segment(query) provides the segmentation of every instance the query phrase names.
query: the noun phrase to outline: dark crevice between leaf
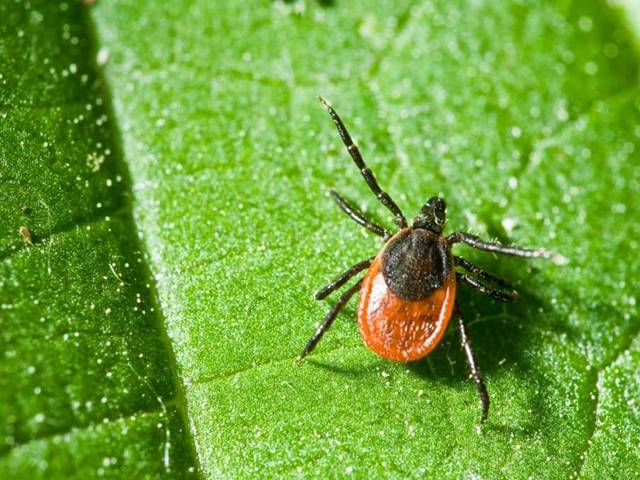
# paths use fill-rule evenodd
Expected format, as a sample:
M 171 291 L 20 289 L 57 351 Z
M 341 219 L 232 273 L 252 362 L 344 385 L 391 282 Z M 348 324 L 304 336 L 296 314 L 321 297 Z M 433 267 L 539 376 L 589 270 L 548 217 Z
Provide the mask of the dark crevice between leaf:
M 129 194 L 126 199 L 126 206 L 131 225 L 135 229 L 133 250 L 142 251 L 147 261 L 140 263 L 141 272 L 145 284 L 149 285 L 151 302 L 154 314 L 153 319 L 172 374 L 172 382 L 175 392 L 175 398 L 172 403 L 176 410 L 183 428 L 183 434 L 187 448 L 188 459 L 184 463 L 193 466 L 195 470 L 194 475 L 200 478 L 204 478 L 200 460 L 195 443 L 193 424 L 190 420 L 185 392 L 180 370 L 167 329 L 167 321 L 160 303 L 156 282 L 149 265 L 146 245 L 140 239 L 133 214 L 133 199 L 131 175 L 125 160 L 124 151 L 121 133 L 117 125 L 112 94 L 103 69 L 96 63 L 99 41 L 95 24 L 91 15 L 90 8 L 85 8 L 83 12 L 85 26 L 90 43 L 90 53 L 94 69 L 102 87 L 101 92 L 109 118 L 113 119 L 111 126 L 111 139 L 114 150 L 114 160 L 117 166 L 117 170 L 122 174 L 124 183 L 129 187 Z
M 43 246 L 50 240 L 57 236 L 70 232 L 76 229 L 91 225 L 104 220 L 109 216 L 114 216 L 130 208 L 128 202 L 124 200 L 113 203 L 110 207 L 93 211 L 88 215 L 80 216 L 67 222 L 62 223 L 57 225 L 43 235 L 36 235 L 32 233 L 32 245 L 28 245 L 20 236 L 17 230 L 15 234 L 16 238 L 16 242 L 8 248 L 0 250 L 0 261 L 1 261 L 18 254 L 22 251 L 32 248 L 37 249 Z

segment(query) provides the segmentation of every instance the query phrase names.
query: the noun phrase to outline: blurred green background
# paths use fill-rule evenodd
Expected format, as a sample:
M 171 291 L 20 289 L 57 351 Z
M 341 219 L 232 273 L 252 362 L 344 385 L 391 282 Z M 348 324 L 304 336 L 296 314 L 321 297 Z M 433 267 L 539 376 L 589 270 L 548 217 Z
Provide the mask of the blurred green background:
M 640 472 L 640 318 L 637 313 L 640 170 L 639 8 L 633 2 L 488 0 L 174 2 L 9 0 L 0 4 L 0 478 L 635 478 Z M 475 432 L 480 407 L 452 326 L 441 345 L 425 361 L 407 365 L 385 362 L 362 346 L 351 303 L 307 362 L 293 361 L 332 302 L 314 302 L 312 292 L 350 265 L 379 251 L 381 241 L 348 220 L 326 195 L 333 187 L 389 229 L 392 220 L 367 189 L 316 96 L 326 95 L 341 114 L 379 180 L 411 219 L 429 196 L 442 194 L 448 201 L 449 231 L 466 230 L 504 242 L 553 250 L 569 258 L 569 265 L 501 258 L 456 246 L 466 257 L 515 283 L 523 299 L 506 307 L 461 288 L 459 298 L 492 399 L 490 418 L 482 434 Z M 30 231 L 33 246 L 20 234 L 21 226 Z

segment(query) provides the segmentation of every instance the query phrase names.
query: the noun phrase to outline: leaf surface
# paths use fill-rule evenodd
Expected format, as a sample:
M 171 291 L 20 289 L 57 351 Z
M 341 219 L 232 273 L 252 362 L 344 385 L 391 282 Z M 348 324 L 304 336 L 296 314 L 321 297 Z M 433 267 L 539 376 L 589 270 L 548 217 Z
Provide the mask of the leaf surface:
M 155 478 L 165 476 L 193 476 L 195 461 L 182 412 L 184 405 L 175 375 L 171 351 L 155 300 L 132 218 L 126 170 L 118 159 L 118 149 L 103 87 L 93 65 L 89 32 L 80 3 L 46 2 L 3 2 L 0 8 L 0 78 L 2 82 L 0 114 L 0 351 L 0 478 Z
M 3 254 L 1 340 L 6 343 L 0 408 L 6 421 L 0 471 L 63 477 L 81 466 L 88 476 L 187 476 L 195 471 L 191 441 L 204 478 L 344 477 L 439 478 L 631 478 L 640 471 L 639 348 L 640 319 L 637 314 L 640 165 L 638 158 L 640 127 L 637 42 L 621 13 L 602 2 L 440 1 L 289 2 L 113 1 L 100 3 L 89 12 L 97 47 L 92 50 L 78 5 L 4 7 L 11 26 L 5 32 L 4 118 L 0 124 L 0 158 L 3 168 L 0 250 Z M 448 231 L 467 230 L 508 243 L 546 248 L 567 256 L 569 264 L 501 258 L 456 246 L 456 252 L 515 283 L 523 299 L 506 307 L 462 288 L 458 300 L 492 397 L 490 419 L 481 435 L 476 432 L 480 406 L 453 328 L 426 361 L 402 366 L 379 359 L 362 345 L 355 322 L 355 303 L 345 309 L 312 356 L 299 365 L 293 361 L 332 302 L 314 302 L 311 293 L 351 265 L 378 252 L 382 243 L 343 217 L 326 193 L 334 188 L 390 229 L 390 216 L 368 191 L 315 96 L 326 95 L 344 119 L 380 182 L 411 218 L 429 196 L 442 194 L 448 201 Z M 111 98 L 95 75 L 92 59 L 99 49 Z M 34 234 L 34 247 L 26 246 L 18 231 L 24 223 Z
M 343 476 L 534 478 L 599 477 L 638 470 L 639 414 L 631 399 L 637 388 L 637 369 L 632 362 L 640 322 L 635 309 L 640 265 L 637 261 L 639 164 L 637 153 L 639 120 L 638 63 L 632 37 L 620 15 L 602 2 L 404 2 L 225 4 L 175 2 L 165 8 L 144 1 L 101 4 L 94 15 L 101 40 L 113 56 L 107 68 L 134 186 L 137 216 L 149 250 L 160 298 L 183 377 L 200 460 L 207 477 Z M 466 229 L 507 242 L 548 248 L 568 257 L 568 266 L 496 258 L 462 248 L 459 252 L 516 282 L 524 297 L 517 306 L 500 306 L 463 290 L 459 300 L 492 396 L 491 418 L 482 436 L 475 433 L 480 408 L 453 329 L 436 353 L 418 365 L 395 365 L 377 358 L 362 346 L 353 320 L 355 307 L 347 308 L 310 360 L 299 366 L 293 360 L 329 306 L 313 302 L 311 292 L 348 266 L 377 252 L 381 244 L 346 220 L 323 193 L 335 187 L 377 219 L 390 220 L 361 181 L 324 110 L 316 102 L 317 93 L 328 97 L 344 118 L 382 184 L 407 212 L 415 212 L 430 195 L 441 194 L 449 201 L 449 229 Z M 630 391 L 615 388 L 618 371 L 633 386 Z

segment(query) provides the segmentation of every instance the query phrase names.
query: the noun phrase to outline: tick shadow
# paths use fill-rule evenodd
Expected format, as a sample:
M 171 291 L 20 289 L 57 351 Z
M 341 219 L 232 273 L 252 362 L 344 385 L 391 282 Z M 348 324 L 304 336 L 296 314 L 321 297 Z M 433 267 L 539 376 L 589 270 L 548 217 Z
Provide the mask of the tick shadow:
M 525 379 L 528 375 L 539 375 L 535 370 L 536 366 L 526 354 L 540 342 L 540 322 L 544 321 L 544 329 L 575 340 L 580 334 L 562 321 L 550 323 L 544 312 L 549 312 L 548 300 L 540 297 L 523 285 L 519 285 L 520 300 L 511 304 L 498 302 L 461 285 L 457 294 L 457 303 L 464 317 L 468 335 L 471 341 L 478 365 L 485 376 L 496 377 L 506 370 L 515 371 Z M 407 368 L 415 375 L 425 380 L 425 385 L 443 385 L 453 388 L 469 388 L 475 393 L 475 387 L 468 377 L 468 369 L 465 356 L 460 343 L 457 322 L 452 318 L 446 334 L 440 344 L 423 360 L 407 364 Z M 500 433 L 522 435 L 531 435 L 540 429 L 540 423 L 549 424 L 551 412 L 546 402 L 550 395 L 544 392 L 552 385 L 536 384 L 536 394 L 529 397 L 530 421 L 514 426 L 490 421 L 485 428 Z M 370 364 L 360 366 L 343 366 L 334 359 L 327 359 L 310 357 L 307 361 L 315 366 L 354 380 L 370 374 Z M 356 321 L 356 307 L 350 304 L 337 320 L 348 322 L 359 341 L 349 342 L 348 346 L 361 345 Z M 491 382 L 488 386 L 491 395 Z
M 361 377 L 369 372 L 369 366 L 363 364 L 362 367 L 342 366 L 336 363 L 335 359 L 326 359 L 314 355 L 315 353 L 322 354 L 322 349 L 315 351 L 303 360 L 310 364 L 339 375 L 356 379 Z M 353 301 L 352 303 L 345 307 L 339 315 L 335 322 L 341 321 L 349 324 L 347 327 L 351 332 L 353 339 L 346 342 L 341 346 L 333 348 L 334 350 L 353 347 L 355 349 L 360 346 L 366 348 L 360 338 L 357 321 L 357 309 Z M 324 335 L 331 335 L 330 330 Z M 325 353 L 330 354 L 331 350 Z
M 529 375 L 540 375 L 534 372 L 535 366 L 525 352 L 535 346 L 533 344 L 540 341 L 540 334 L 534 334 L 535 323 L 542 319 L 541 312 L 548 311 L 545 301 L 524 287 L 518 287 L 520 298 L 518 302 L 511 304 L 500 303 L 466 288 L 460 288 L 457 298 L 458 306 L 463 314 L 478 366 L 485 376 L 496 377 L 506 369 L 515 370 L 525 378 Z M 460 387 L 466 385 L 475 392 L 475 386 L 469 378 L 469 372 L 465 356 L 460 343 L 460 334 L 456 321 L 452 318 L 447 334 L 439 346 L 427 358 L 407 365 L 410 370 L 430 384 Z M 549 410 L 545 400 L 550 396 L 544 393 L 548 386 L 536 384 L 537 393 L 529 399 L 530 422 L 514 426 L 502 424 L 491 421 L 485 427 L 493 431 L 511 434 L 530 435 L 539 430 L 541 422 L 548 423 Z M 554 332 L 562 333 L 571 338 L 578 334 L 565 324 L 553 324 Z M 488 389 L 491 396 L 491 385 L 489 381 Z
M 354 379 L 362 378 L 366 374 L 370 373 L 368 366 L 353 368 L 353 366 L 343 367 L 331 361 L 313 358 L 308 358 L 307 362 L 317 367 L 342 376 Z M 366 348 L 363 344 L 361 348 Z

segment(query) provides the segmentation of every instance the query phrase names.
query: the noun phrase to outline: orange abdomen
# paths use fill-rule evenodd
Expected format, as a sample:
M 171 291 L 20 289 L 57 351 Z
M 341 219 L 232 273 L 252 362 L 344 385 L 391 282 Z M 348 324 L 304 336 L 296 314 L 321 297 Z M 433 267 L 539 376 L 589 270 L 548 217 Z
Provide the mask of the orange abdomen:
M 361 334 L 366 345 L 377 354 L 389 360 L 405 362 L 419 360 L 428 354 L 440 341 L 445 331 L 454 308 L 456 284 L 453 268 L 442 286 L 423 299 L 413 301 L 403 299 L 394 294 L 385 282 L 381 267 L 380 255 L 371 265 L 362 283 L 358 308 L 358 321 Z

